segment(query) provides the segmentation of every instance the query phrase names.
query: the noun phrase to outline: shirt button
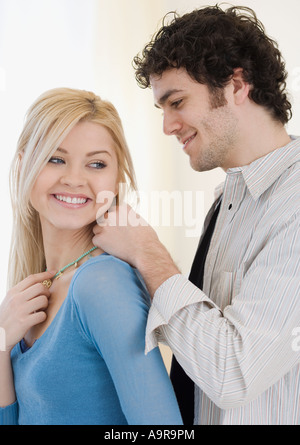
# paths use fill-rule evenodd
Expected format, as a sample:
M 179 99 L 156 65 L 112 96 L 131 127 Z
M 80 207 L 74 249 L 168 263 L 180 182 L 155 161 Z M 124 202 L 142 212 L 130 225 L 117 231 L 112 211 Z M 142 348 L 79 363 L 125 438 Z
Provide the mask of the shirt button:
M 228 207 L 228 210 L 231 210 L 232 206 L 231 202 Z

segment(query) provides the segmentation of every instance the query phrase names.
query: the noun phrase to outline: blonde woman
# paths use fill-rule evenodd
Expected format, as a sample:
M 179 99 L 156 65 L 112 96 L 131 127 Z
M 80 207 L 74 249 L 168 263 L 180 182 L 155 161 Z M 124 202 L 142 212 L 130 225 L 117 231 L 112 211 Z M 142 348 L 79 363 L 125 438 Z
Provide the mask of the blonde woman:
M 112 105 L 89 92 L 69 89 L 55 89 L 44 93 L 29 109 L 23 131 L 20 137 L 12 170 L 11 181 L 14 222 L 9 272 L 9 290 L 0 307 L 0 326 L 5 335 L 5 348 L 0 354 L 0 424 L 181 424 L 181 418 L 173 390 L 158 349 L 145 356 L 144 351 L 144 337 L 149 304 L 148 294 L 136 271 L 126 263 L 108 255 L 92 245 L 93 229 L 96 218 L 106 210 L 109 203 L 99 198 L 99 193 L 118 199 L 119 184 L 126 182 L 130 188 L 135 188 L 134 171 L 118 114 Z

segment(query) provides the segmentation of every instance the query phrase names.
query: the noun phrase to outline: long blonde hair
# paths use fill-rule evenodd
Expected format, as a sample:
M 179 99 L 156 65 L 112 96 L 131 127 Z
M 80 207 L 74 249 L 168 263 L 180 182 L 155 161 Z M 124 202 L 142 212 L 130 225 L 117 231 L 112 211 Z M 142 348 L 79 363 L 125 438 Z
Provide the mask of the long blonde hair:
M 30 199 L 31 190 L 39 174 L 66 136 L 77 123 L 83 121 L 88 121 L 104 126 L 113 138 L 119 167 L 119 181 L 128 185 L 129 189 L 136 190 L 135 173 L 119 115 L 115 108 L 110 102 L 104 101 L 93 93 L 87 91 L 64 88 L 50 90 L 41 95 L 28 110 L 23 130 L 18 141 L 16 153 L 12 165 L 10 175 L 10 186 L 13 215 L 13 225 L 8 274 L 8 288 L 13 286 L 31 274 L 38 273 L 44 270 L 46 266 L 40 220 L 38 214 L 31 204 Z

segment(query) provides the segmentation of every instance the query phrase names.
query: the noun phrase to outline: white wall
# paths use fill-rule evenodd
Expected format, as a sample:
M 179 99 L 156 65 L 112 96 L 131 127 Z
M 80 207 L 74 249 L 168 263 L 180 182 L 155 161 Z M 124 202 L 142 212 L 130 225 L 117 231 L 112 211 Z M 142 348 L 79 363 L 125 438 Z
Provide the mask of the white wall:
M 0 289 L 0 301 L 5 294 L 7 262 L 10 236 L 11 218 L 8 184 L 8 171 L 26 110 L 39 94 L 50 88 L 63 86 L 94 90 L 98 94 L 114 103 L 120 112 L 136 168 L 139 186 L 145 197 L 152 191 L 163 191 L 185 190 L 193 201 L 197 193 L 201 190 L 200 209 L 203 201 L 203 211 L 209 207 L 213 198 L 213 188 L 225 177 L 221 170 L 198 174 L 190 169 L 188 158 L 182 153 L 177 141 L 162 135 L 162 119 L 159 111 L 154 108 L 151 91 L 139 89 L 135 82 L 131 61 L 158 27 L 164 14 L 171 10 L 186 12 L 202 5 L 215 4 L 215 1 L 173 0 L 0 0 L 0 143 L 1 151 L 0 174 L 2 202 L 0 241 L 1 250 L 0 261 L 1 272 Z M 300 73 L 299 28 L 300 0 L 246 0 L 244 5 L 254 8 L 266 26 L 268 33 L 278 41 L 290 72 L 289 89 L 293 96 L 294 116 L 289 126 L 289 132 L 299 135 L 300 119 Z M 187 236 L 186 227 L 157 227 L 159 234 L 184 273 L 188 273 L 197 243 L 197 237 Z M 240 0 L 230 2 L 236 4 L 244 3 Z

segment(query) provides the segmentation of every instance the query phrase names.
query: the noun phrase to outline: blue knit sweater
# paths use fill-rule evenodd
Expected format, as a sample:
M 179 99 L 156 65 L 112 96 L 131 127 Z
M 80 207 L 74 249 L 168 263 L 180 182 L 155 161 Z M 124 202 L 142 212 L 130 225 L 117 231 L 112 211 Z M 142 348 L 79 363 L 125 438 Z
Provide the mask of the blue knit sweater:
M 138 425 L 181 424 L 181 418 L 175 396 L 158 348 L 145 355 L 145 330 L 149 306 L 149 297 L 138 273 L 127 264 L 107 254 L 103 254 L 88 260 L 74 274 L 67 296 L 52 323 L 41 337 L 26 352 L 22 352 L 21 345 L 17 344 L 11 353 L 17 402 L 0 410 L 0 424 L 80 425 L 78 424 L 119 425 L 127 424 Z

